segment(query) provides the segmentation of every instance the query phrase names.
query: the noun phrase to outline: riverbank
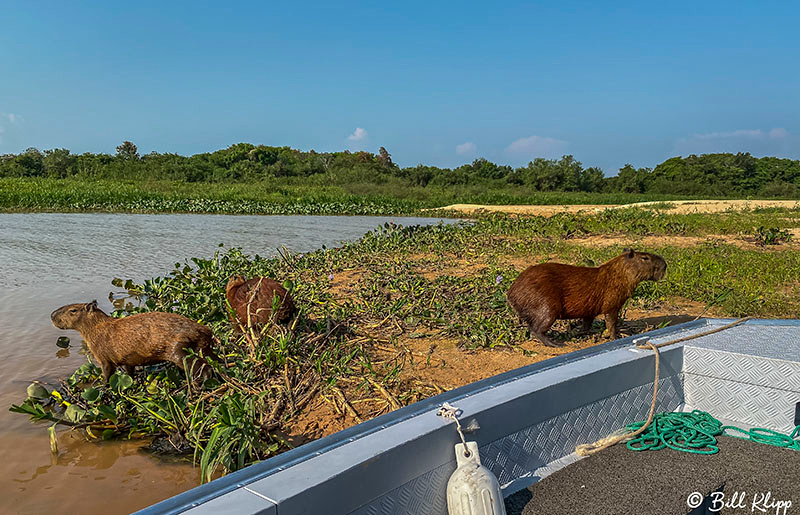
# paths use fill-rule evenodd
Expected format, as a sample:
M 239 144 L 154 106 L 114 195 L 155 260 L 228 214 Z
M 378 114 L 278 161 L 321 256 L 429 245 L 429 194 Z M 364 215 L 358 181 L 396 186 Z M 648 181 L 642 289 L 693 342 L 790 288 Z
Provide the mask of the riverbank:
M 437 208 L 435 212 L 457 212 L 466 215 L 474 215 L 484 213 L 502 213 L 518 215 L 539 216 L 550 216 L 560 213 L 582 213 L 586 214 L 597 213 L 607 209 L 627 209 L 632 208 L 656 211 L 671 214 L 710 213 L 771 209 L 800 209 L 800 200 L 726 199 L 698 199 L 696 200 L 681 200 L 634 202 L 622 204 L 583 204 L 561 205 L 492 205 L 470 204 L 455 204 Z
M 127 213 L 176 213 L 294 215 L 383 215 L 458 216 L 453 210 L 438 210 L 440 206 L 464 203 L 511 205 L 517 204 L 559 206 L 577 204 L 616 205 L 638 202 L 690 199 L 694 197 L 652 194 L 540 192 L 526 187 L 496 187 L 477 186 L 421 187 L 392 184 L 356 183 L 344 185 L 333 185 L 321 179 L 311 183 L 286 178 L 254 183 L 196 183 L 165 181 L 131 181 L 88 179 L 0 178 L 0 212 L 104 212 Z
M 354 242 L 305 254 L 285 253 L 277 259 L 249 258 L 234 250 L 180 264 L 161 279 L 126 286 L 130 294 L 147 296 L 149 302 L 141 308 L 116 304 L 127 311 L 174 309 L 213 328 L 225 360 L 218 379 L 201 391 L 188 391 L 171 369 L 155 368 L 123 389 L 97 387 L 97 368 L 87 366 L 60 387 L 62 398 L 80 409 L 80 422 L 100 429 L 93 434 L 99 438 L 155 437 L 158 449 L 177 448 L 194 457 L 204 475 L 229 471 L 440 392 L 534 362 L 606 341 L 601 320 L 595 322 L 592 334 L 580 337 L 578 324 L 558 321 L 552 335 L 567 346 L 551 349 L 529 339 L 505 303 L 505 293 L 519 272 L 529 265 L 550 260 L 582 265 L 598 265 L 630 246 L 662 255 L 668 263 L 667 277 L 659 283 L 642 283 L 624 312 L 630 334 L 703 316 L 800 317 L 800 210 L 774 209 L 712 214 L 667 214 L 645 210 L 621 209 L 586 215 L 560 213 L 551 217 L 482 216 L 472 223 L 444 226 L 398 228 L 390 224 Z M 294 324 L 254 339 L 234 337 L 225 315 L 222 287 L 233 273 L 270 276 L 289 281 L 301 312 Z

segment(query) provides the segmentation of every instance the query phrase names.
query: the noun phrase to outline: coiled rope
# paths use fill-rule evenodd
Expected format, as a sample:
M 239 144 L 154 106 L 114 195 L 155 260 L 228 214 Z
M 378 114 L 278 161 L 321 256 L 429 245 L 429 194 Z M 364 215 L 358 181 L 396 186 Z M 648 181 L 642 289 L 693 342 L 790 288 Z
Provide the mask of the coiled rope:
M 710 335 L 740 325 L 754 317 L 744 317 L 728 324 L 706 331 L 657 344 L 648 341 L 636 344 L 637 348 L 643 349 L 648 348 L 654 351 L 655 367 L 652 402 L 647 420 L 640 426 L 631 432 L 630 425 L 616 432 L 593 443 L 576 446 L 575 452 L 581 456 L 587 456 L 600 451 L 624 440 L 635 438 L 645 432 L 654 419 L 658 390 L 660 357 L 659 348 Z

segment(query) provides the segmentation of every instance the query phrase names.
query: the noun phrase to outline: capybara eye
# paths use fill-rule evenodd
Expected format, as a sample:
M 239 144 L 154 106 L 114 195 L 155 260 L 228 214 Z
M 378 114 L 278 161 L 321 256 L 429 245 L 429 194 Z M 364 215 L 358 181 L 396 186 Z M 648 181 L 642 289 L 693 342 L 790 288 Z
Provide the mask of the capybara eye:
M 646 260 L 645 261 L 649 260 L 649 257 L 647 256 L 642 256 L 642 260 Z

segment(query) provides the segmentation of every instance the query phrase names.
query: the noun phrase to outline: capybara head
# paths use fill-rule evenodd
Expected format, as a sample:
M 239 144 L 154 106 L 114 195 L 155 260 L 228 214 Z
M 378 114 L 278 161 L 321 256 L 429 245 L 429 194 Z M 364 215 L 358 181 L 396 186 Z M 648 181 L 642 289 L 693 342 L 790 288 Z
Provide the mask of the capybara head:
M 658 281 L 664 277 L 667 265 L 664 259 L 658 255 L 645 252 L 638 252 L 631 249 L 627 249 L 619 258 L 624 268 L 635 282 L 646 281 L 644 280 Z
M 246 281 L 244 277 L 240 275 L 233 275 L 229 280 L 226 285 L 225 291 L 228 292 L 233 288 L 237 287 L 245 283 Z
M 79 303 L 66 305 L 57 309 L 51 313 L 51 320 L 54 326 L 59 329 L 74 329 L 91 314 L 100 311 L 96 300 L 89 303 Z

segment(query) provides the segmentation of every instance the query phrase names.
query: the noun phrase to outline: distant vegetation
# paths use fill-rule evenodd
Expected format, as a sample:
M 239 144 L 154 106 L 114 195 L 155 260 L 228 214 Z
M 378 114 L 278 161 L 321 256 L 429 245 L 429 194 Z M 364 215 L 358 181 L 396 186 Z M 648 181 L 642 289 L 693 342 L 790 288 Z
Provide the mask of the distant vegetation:
M 403 189 L 413 189 L 415 197 L 408 200 L 424 201 L 433 197 L 471 199 L 480 193 L 498 192 L 498 200 L 543 192 L 627 193 L 714 197 L 747 196 L 797 198 L 800 193 L 800 161 L 772 157 L 756 158 L 748 153 L 695 155 L 671 158 L 652 169 L 626 165 L 613 177 L 606 177 L 598 167 L 587 167 L 569 155 L 557 160 L 538 158 L 519 168 L 495 164 L 482 158 L 453 169 L 423 165 L 401 168 L 393 162 L 390 154 L 382 146 L 377 154 L 361 151 L 324 153 L 244 143 L 235 144 L 226 149 L 187 157 L 170 153 L 152 153 L 141 156 L 133 142 L 124 142 L 114 155 L 86 153 L 77 155 L 66 149 L 39 150 L 32 148 L 20 154 L 0 155 L 0 178 L 34 178 L 92 180 L 102 179 L 144 182 L 161 181 L 199 183 L 268 183 L 277 189 L 279 185 L 310 188 L 339 186 L 344 193 L 356 195 L 385 195 L 395 197 Z

